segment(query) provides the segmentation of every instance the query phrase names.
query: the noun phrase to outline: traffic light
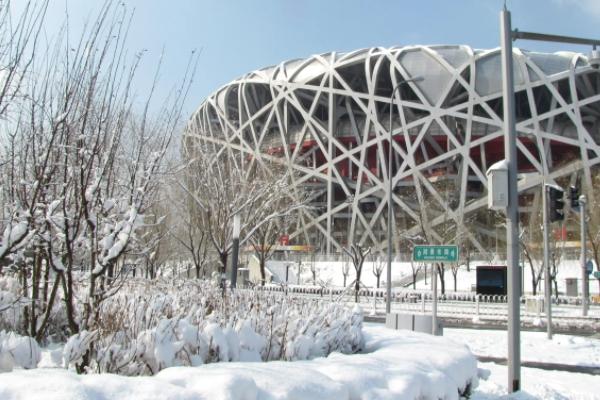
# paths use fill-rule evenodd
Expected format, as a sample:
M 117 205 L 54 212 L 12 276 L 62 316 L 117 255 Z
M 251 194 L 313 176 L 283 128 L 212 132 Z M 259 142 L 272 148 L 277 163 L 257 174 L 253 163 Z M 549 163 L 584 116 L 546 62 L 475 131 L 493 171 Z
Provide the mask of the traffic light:
M 560 187 L 556 186 L 547 185 L 548 195 L 548 206 L 549 218 L 550 222 L 561 221 L 564 219 L 564 213 L 563 209 L 565 204 L 563 199 L 564 191 Z
M 571 210 L 579 212 L 579 188 L 575 186 L 570 186 L 570 191 L 569 193 Z

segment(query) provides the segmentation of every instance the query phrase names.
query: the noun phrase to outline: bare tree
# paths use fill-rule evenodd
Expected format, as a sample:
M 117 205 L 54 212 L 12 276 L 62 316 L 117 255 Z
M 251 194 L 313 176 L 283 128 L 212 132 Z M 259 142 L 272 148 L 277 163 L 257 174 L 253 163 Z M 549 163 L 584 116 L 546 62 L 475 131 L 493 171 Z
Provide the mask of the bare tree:
M 534 296 L 537 294 L 538 287 L 543 274 L 543 262 L 541 261 L 543 258 L 542 250 L 539 246 L 535 247 L 535 243 L 540 243 L 539 236 L 536 240 L 535 234 L 522 228 L 519 241 L 525 257 L 530 269 L 532 292 Z
M 412 283 L 413 289 L 416 289 L 416 285 L 418 277 L 419 272 L 423 269 L 424 264 L 419 262 L 415 262 L 411 260 L 410 264 L 411 266 Z M 425 277 L 426 275 L 426 270 L 425 272 Z
M 126 35 L 130 21 L 127 9 L 112 1 L 106 1 L 96 18 L 77 41 L 71 43 L 64 28 L 46 51 L 36 53 L 30 61 L 31 78 L 21 82 L 19 90 L 21 95 L 17 116 L 4 126 L 10 139 L 3 155 L 9 161 L 1 165 L 9 178 L 6 185 L 2 181 L 2 196 L 8 218 L 3 220 L 3 234 L 0 243 L 0 259 L 9 257 L 20 272 L 25 296 L 30 297 L 32 306 L 25 312 L 32 336 L 41 339 L 59 289 L 66 312 L 68 329 L 71 334 L 98 328 L 98 311 L 102 302 L 119 291 L 129 271 L 127 266 L 141 257 L 155 257 L 162 234 L 150 227 L 160 224 L 160 217 L 151 213 L 162 179 L 168 171 L 163 161 L 172 136 L 181 123 L 181 108 L 193 75 L 194 59 L 173 96 L 157 111 L 158 119 L 149 117 L 154 86 L 138 111 L 135 105 L 139 100 L 134 97 L 133 82 L 142 54 L 130 58 L 126 51 Z M 85 296 L 75 299 L 77 288 L 85 288 Z M 19 261 L 32 255 L 34 264 Z M 87 361 L 87 355 L 78 370 L 83 370 Z M 45 311 L 37 306 L 44 303 Z
M 171 236 L 188 255 L 192 262 L 194 267 L 196 279 L 205 278 L 210 275 L 208 268 L 209 239 L 204 218 L 204 214 L 198 204 L 189 197 L 186 192 L 177 185 L 171 185 L 171 193 L 175 194 L 177 198 L 169 197 L 170 204 L 172 205 L 173 214 L 177 219 L 177 223 L 171 225 L 169 232 Z
M 451 263 L 450 265 L 453 278 L 453 282 L 454 286 L 453 287 L 455 293 L 457 290 L 457 275 L 460 268 L 460 264 L 458 263 Z
M 24 248 L 32 237 L 32 228 L 35 208 L 41 191 L 39 185 L 32 185 L 33 181 L 29 181 L 27 186 L 20 178 L 24 171 L 18 171 L 22 163 L 21 150 L 27 146 L 20 131 L 27 128 L 21 116 L 24 112 L 23 103 L 27 96 L 27 88 L 22 87 L 29 77 L 48 5 L 48 1 L 27 2 L 18 16 L 13 14 L 11 0 L 0 1 L 0 142 L 3 147 L 0 151 L 0 168 L 3 178 L 0 182 L 0 199 L 3 206 L 0 210 L 0 273 L 8 256 Z M 43 149 L 38 147 L 36 171 L 38 178 L 48 172 Z M 27 202 L 23 194 L 28 194 L 28 199 L 33 201 Z
M 382 258 L 378 256 L 373 262 L 372 265 L 372 272 L 373 274 L 376 278 L 376 287 L 379 288 L 380 286 L 380 279 L 383 272 L 386 264 L 382 259 Z
M 231 151 L 203 141 L 202 133 L 188 131 L 184 145 L 184 158 L 188 160 L 185 171 L 187 177 L 180 185 L 197 205 L 201 213 L 208 238 L 221 262 L 221 275 L 225 274 L 229 255 L 232 248 L 232 221 L 236 214 L 240 216 L 241 224 L 240 246 L 248 241 L 264 226 L 266 230 L 261 233 L 269 233 L 267 225 L 273 220 L 287 216 L 293 211 L 305 206 L 306 201 L 291 198 L 289 172 L 275 163 L 261 167 L 237 156 Z M 270 234 L 262 238 L 266 240 L 271 238 Z M 256 244 L 261 240 L 257 237 Z M 272 229 L 277 227 L 273 224 Z
M 365 259 L 369 254 L 371 252 L 371 248 L 364 248 L 360 245 L 356 244 L 352 244 L 349 249 L 343 248 L 343 250 L 350 258 L 354 267 L 356 273 L 356 277 L 354 281 L 355 302 L 358 303 L 358 299 L 361 282 L 361 278 L 362 270 Z
M 346 287 L 347 282 L 347 278 L 349 274 L 349 265 L 350 267 L 349 260 L 345 258 L 342 264 L 343 283 L 344 288 L 345 287 Z
M 592 210 L 597 210 L 600 206 L 600 194 L 597 189 L 600 188 L 600 168 L 596 167 L 592 173 L 592 182 L 591 187 L 587 185 L 583 188 L 582 192 L 586 195 L 587 204 L 586 209 L 588 212 L 586 216 L 579 215 L 579 219 L 583 217 L 587 218 L 587 222 L 586 226 L 587 230 L 587 237 L 596 267 L 596 271 L 600 272 L 600 215 L 596 212 L 592 212 Z M 600 278 L 597 278 L 597 282 L 600 290 Z
M 281 236 L 281 230 L 283 218 L 273 218 L 256 229 L 253 235 L 249 239 L 252 248 L 259 262 L 259 266 L 261 278 L 261 285 L 265 286 L 266 278 L 266 263 L 273 255 L 277 242 Z

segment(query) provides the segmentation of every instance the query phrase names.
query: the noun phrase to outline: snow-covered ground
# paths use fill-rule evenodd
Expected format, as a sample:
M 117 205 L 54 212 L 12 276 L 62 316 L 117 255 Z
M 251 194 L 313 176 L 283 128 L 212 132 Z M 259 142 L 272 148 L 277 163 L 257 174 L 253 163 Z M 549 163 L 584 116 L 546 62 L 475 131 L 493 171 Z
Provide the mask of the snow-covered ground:
M 508 397 L 506 389 L 508 378 L 507 366 L 491 363 L 479 363 L 479 368 L 490 372 L 487 380 L 480 379 L 480 384 L 471 397 L 471 400 L 497 400 L 501 399 L 524 400 L 594 400 L 600 399 L 600 376 L 558 371 L 550 371 L 533 368 L 521 367 L 521 391 Z
M 71 371 L 48 367 L 0 374 L 0 399 L 8 400 L 42 399 L 46 400 L 148 399 L 266 400 L 285 399 L 307 400 L 320 399 L 342 400 L 349 399 L 458 399 L 459 392 L 469 384 L 476 385 L 478 372 L 476 359 L 466 346 L 446 338 L 404 331 L 391 331 L 379 325 L 367 324 L 364 328 L 366 347 L 365 354 L 345 355 L 336 352 L 325 358 L 318 358 L 311 361 L 252 363 L 231 362 L 209 364 L 197 367 L 174 367 L 165 369 L 152 377 L 127 377 L 108 374 L 77 375 Z M 46 366 L 51 365 L 52 355 L 43 357 Z
M 521 360 L 526 361 L 543 362 L 594 367 L 600 367 L 600 339 L 558 334 L 553 335 L 553 340 L 547 340 L 545 332 L 534 332 L 522 331 L 521 336 Z M 479 356 L 486 356 L 506 358 L 507 354 L 507 332 L 500 330 L 480 330 L 445 328 L 444 336 L 469 346 L 472 352 Z
M 534 368 L 521 367 L 521 392 L 507 398 L 520 400 L 547 399 L 600 399 L 600 376 L 587 374 L 558 371 L 550 371 Z M 554 335 L 552 341 L 546 340 L 546 334 L 542 332 L 521 332 L 521 361 L 529 361 L 564 364 L 570 365 L 600 367 L 600 339 L 594 338 L 563 335 Z M 466 344 L 475 355 L 507 358 L 507 332 L 490 330 L 444 329 L 444 336 L 460 343 Z M 507 394 L 507 366 L 491 363 L 479 363 L 479 369 L 489 371 L 489 378 L 481 380 L 471 399 L 478 400 L 505 399 Z

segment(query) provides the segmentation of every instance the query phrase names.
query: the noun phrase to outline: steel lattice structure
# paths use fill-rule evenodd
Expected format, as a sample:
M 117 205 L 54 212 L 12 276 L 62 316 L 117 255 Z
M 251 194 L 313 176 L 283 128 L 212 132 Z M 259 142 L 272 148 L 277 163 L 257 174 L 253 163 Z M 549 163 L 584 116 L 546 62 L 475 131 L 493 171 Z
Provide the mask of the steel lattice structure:
M 444 241 L 449 226 L 481 252 L 485 250 L 493 231 L 481 216 L 487 205 L 486 169 L 493 163 L 504 158 L 502 121 L 501 66 L 499 49 L 474 50 L 467 46 L 411 46 L 405 47 L 363 49 L 348 53 L 329 53 L 291 61 L 252 72 L 222 87 L 203 102 L 188 124 L 184 143 L 189 146 L 199 142 L 211 143 L 230 154 L 238 154 L 253 164 L 280 163 L 294 172 L 294 188 L 311 191 L 313 209 L 301 211 L 295 224 L 287 232 L 293 242 L 320 246 L 323 251 L 332 252 L 352 242 L 386 249 L 388 177 L 389 112 L 392 88 L 404 80 L 422 76 L 422 81 L 405 83 L 393 98 L 393 147 L 392 174 L 396 252 L 400 250 L 403 235 L 414 235 L 426 229 L 434 240 Z M 550 182 L 581 179 L 591 187 L 592 169 L 600 160 L 600 73 L 588 65 L 587 57 L 577 53 L 543 54 L 514 49 L 519 167 L 519 193 L 528 193 L 532 204 L 539 202 L 539 188 L 543 178 Z

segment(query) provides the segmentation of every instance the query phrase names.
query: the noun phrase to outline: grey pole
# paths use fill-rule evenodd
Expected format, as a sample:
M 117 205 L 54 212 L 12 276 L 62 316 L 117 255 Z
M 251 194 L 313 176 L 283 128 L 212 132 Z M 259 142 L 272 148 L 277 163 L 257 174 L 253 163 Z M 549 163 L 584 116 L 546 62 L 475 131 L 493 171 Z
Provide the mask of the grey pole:
M 549 234 L 548 211 L 548 188 L 544 179 L 543 186 L 543 235 L 544 257 L 544 262 L 545 298 L 545 306 L 547 321 L 547 337 L 550 341 L 552 338 L 551 293 L 550 271 L 549 258 Z
M 396 92 L 401 86 L 410 82 L 415 82 L 422 81 L 423 77 L 417 77 L 415 78 L 402 80 L 394 87 L 390 96 L 389 138 L 388 159 L 388 205 L 387 228 L 387 259 L 386 282 L 386 315 L 391 312 L 391 283 L 392 246 L 392 216 L 393 208 L 392 175 L 393 137 L 392 120 L 394 105 L 394 96 Z
M 589 289 L 587 269 L 586 268 L 586 252 L 587 254 L 586 243 L 587 239 L 586 234 L 586 198 L 583 194 L 579 197 L 580 213 L 580 218 L 581 232 L 580 236 L 581 244 L 581 249 L 580 262 L 582 278 L 582 315 L 587 317 L 588 313 Z
M 432 284 L 432 335 L 437 335 L 437 284 L 436 267 L 433 263 L 431 268 L 432 274 L 431 280 Z
M 238 261 L 239 249 L 240 222 L 240 218 L 239 214 L 235 214 L 233 221 L 233 235 L 232 258 L 231 283 L 231 287 L 232 289 L 236 288 L 237 280 Z
M 511 31 L 511 18 L 510 13 L 505 6 L 500 15 L 501 43 L 503 83 L 504 126 L 505 158 L 508 164 L 508 206 L 506 211 L 508 286 L 508 386 L 509 392 L 515 392 L 520 390 L 520 286 L 518 239 L 518 204 L 516 139 L 513 70 L 513 57 Z

